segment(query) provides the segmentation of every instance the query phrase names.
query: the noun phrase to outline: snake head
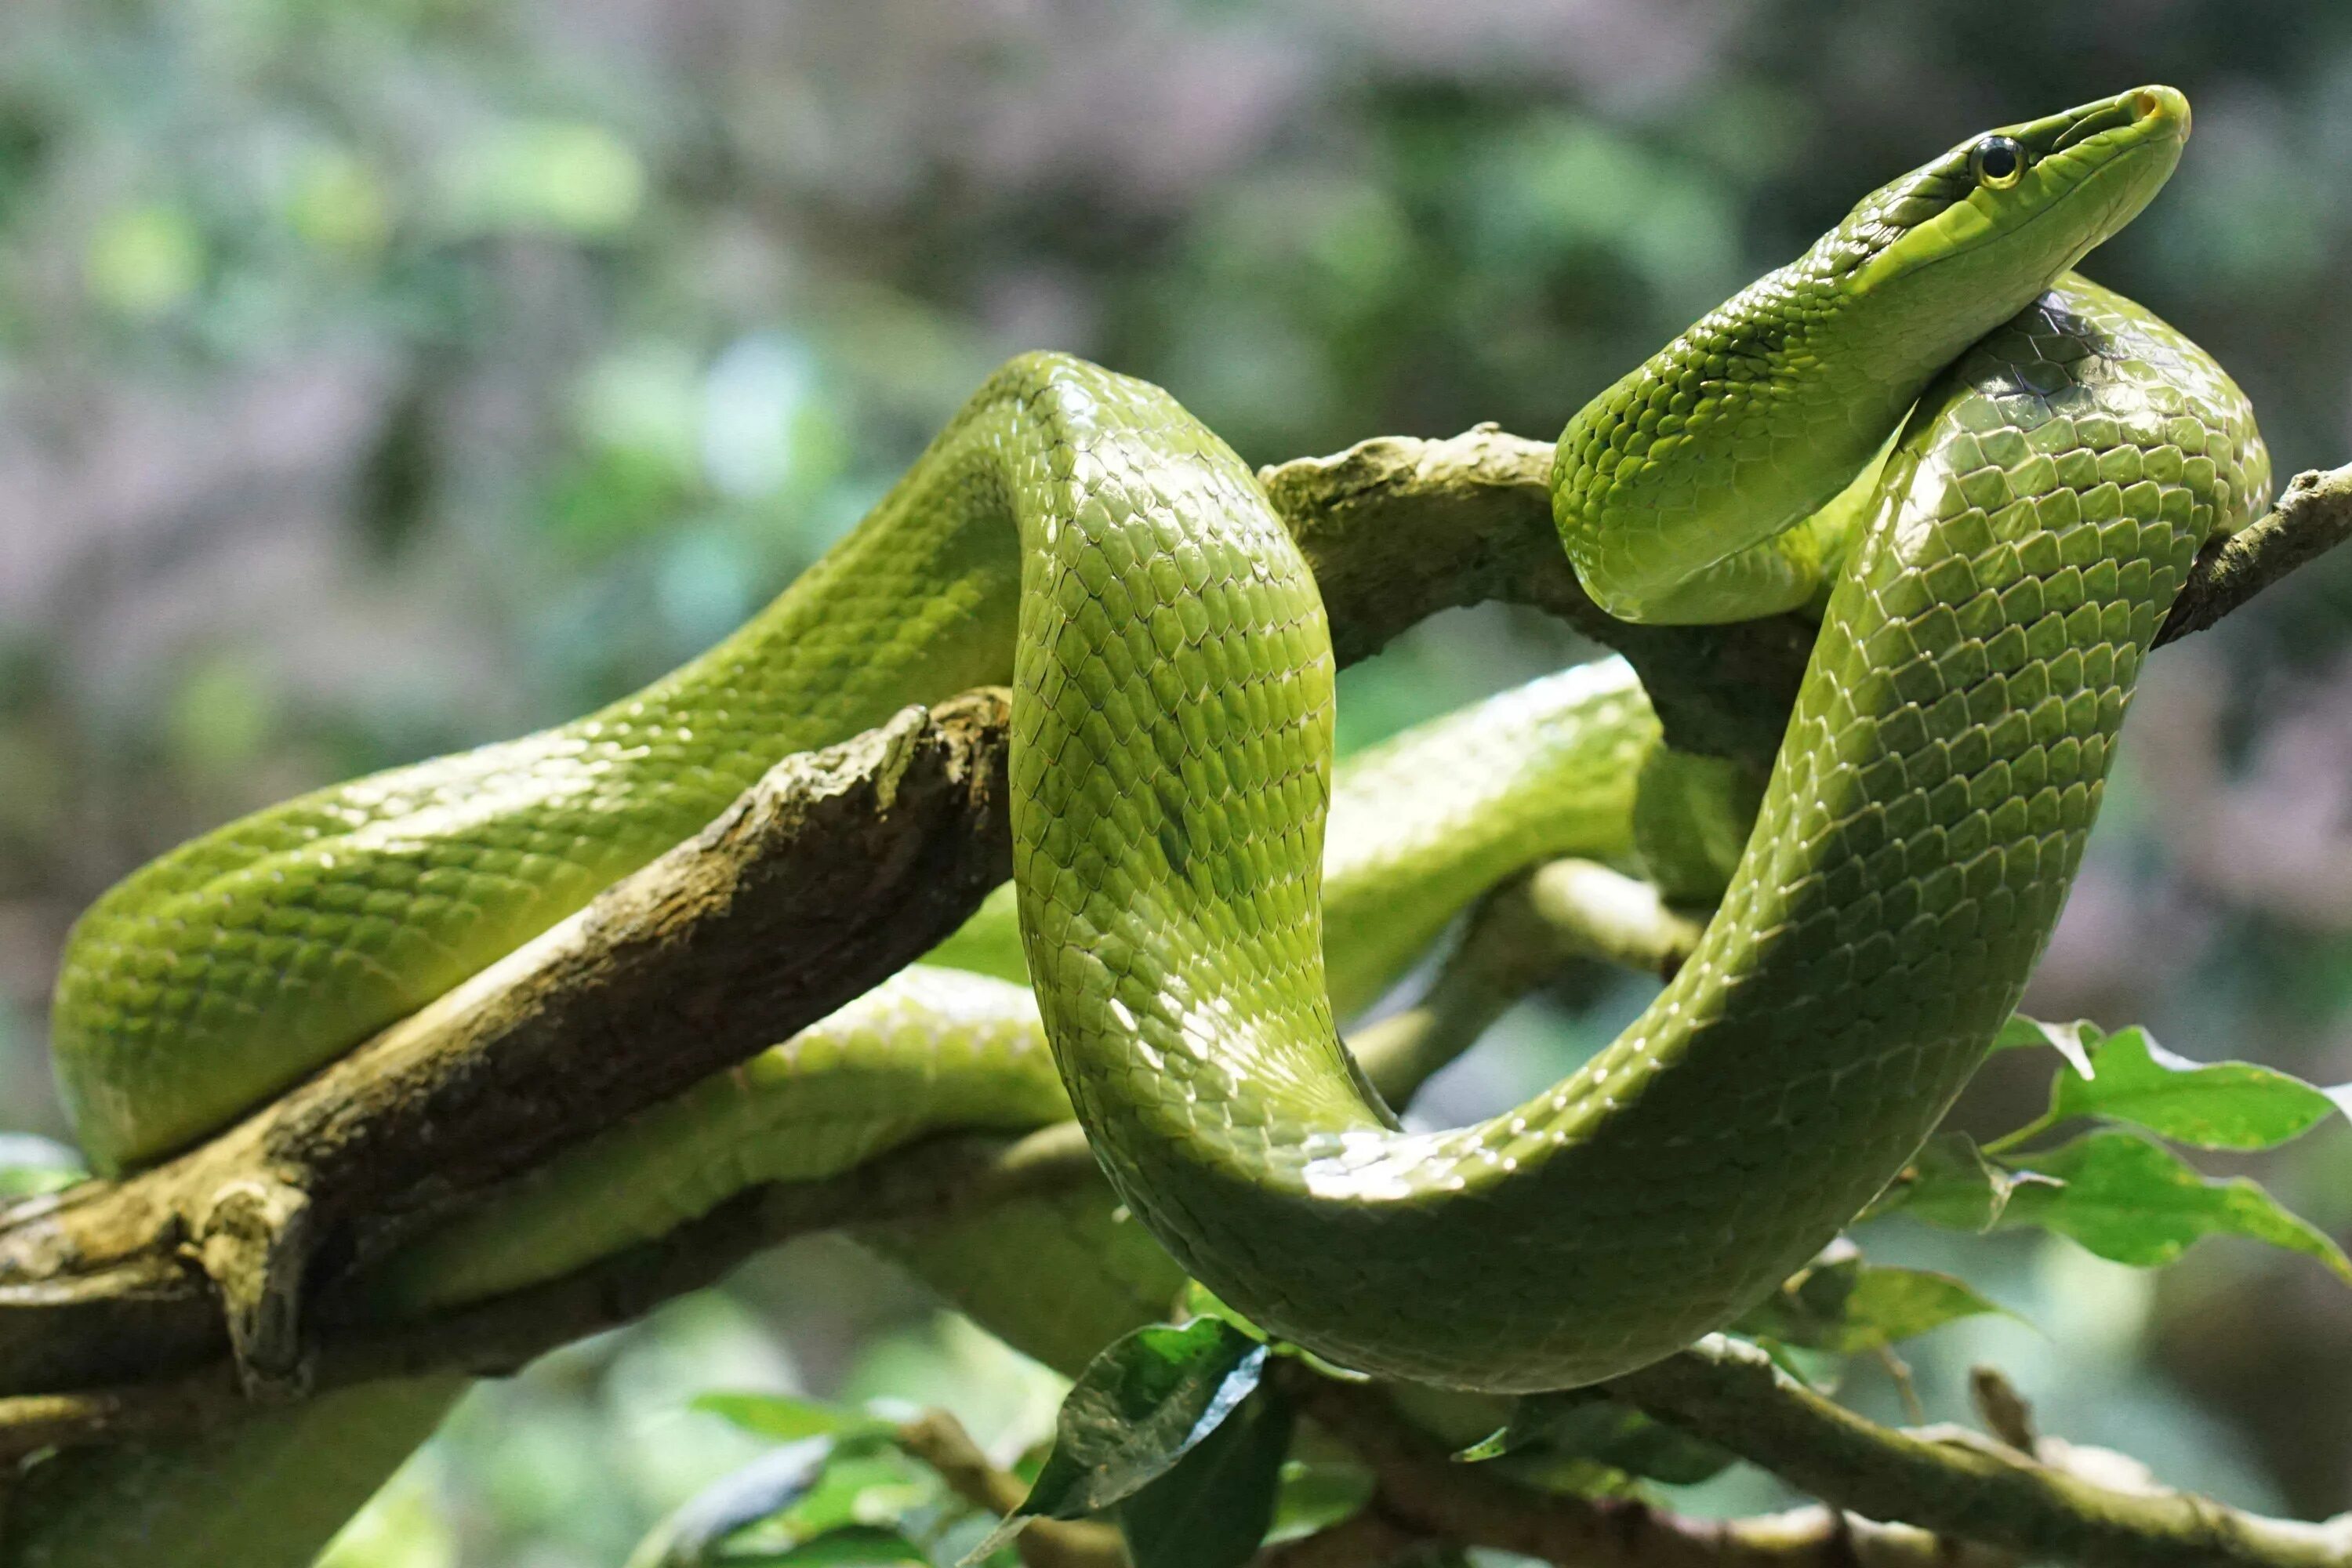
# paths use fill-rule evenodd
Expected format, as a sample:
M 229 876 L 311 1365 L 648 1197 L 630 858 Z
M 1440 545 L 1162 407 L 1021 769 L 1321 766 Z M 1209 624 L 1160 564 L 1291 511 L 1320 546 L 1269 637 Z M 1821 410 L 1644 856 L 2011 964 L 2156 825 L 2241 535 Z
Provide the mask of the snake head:
M 2021 309 L 2141 211 L 2176 168 L 2191 121 L 2187 98 L 2168 86 L 2143 86 L 2043 118 L 1984 132 L 1870 195 L 1822 242 L 1847 294 L 1900 300 L 1906 310 L 1948 323 L 1959 342 L 1969 341 Z

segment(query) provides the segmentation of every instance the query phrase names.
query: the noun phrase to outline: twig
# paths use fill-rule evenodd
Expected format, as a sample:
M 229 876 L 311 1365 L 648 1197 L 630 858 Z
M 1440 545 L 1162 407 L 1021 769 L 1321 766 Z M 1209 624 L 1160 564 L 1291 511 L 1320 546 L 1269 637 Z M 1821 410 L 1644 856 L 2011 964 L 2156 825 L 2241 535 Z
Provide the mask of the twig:
M 935 1470 L 956 1495 L 971 1505 L 1001 1516 L 1011 1514 L 1028 1495 L 1028 1483 L 992 1464 L 953 1415 L 934 1409 L 898 1426 L 893 1436 L 898 1446 Z M 1116 1530 L 1098 1524 L 1044 1520 L 1033 1521 L 1015 1542 L 1015 1551 L 1028 1568 L 1124 1568 L 1128 1559 Z
M 1491 1475 L 1485 1468 L 1452 1462 L 1433 1439 L 1401 1417 L 1376 1388 L 1341 1384 L 1289 1361 L 1276 1371 L 1304 1413 L 1358 1451 L 1374 1472 L 1377 1507 L 1390 1521 L 1428 1539 L 1505 1551 L 1576 1568 L 1844 1568 L 1859 1563 L 1904 1568 L 2009 1568 L 2010 1555 L 1940 1539 L 1916 1529 L 1876 1525 L 1821 1508 L 1750 1520 L 1706 1521 L 1685 1518 L 1637 1501 L 1538 1492 Z
M 2294 477 L 2270 512 L 2244 530 L 2209 549 L 2200 557 L 2154 640 L 2157 647 L 2209 627 L 2264 588 L 2352 537 L 2352 465 L 2330 470 L 2307 470 Z
M 2263 1518 L 2194 1495 L 2153 1486 L 2127 1490 L 2053 1460 L 2081 1453 L 2042 1439 L 2033 1457 L 1958 1427 L 1905 1431 L 1878 1426 L 1800 1384 L 1754 1348 L 1713 1336 L 1689 1351 L 1610 1384 L 1610 1391 L 1654 1415 L 1763 1466 L 1829 1504 L 1874 1519 L 1899 1521 L 2035 1558 L 2126 1568 L 2338 1568 L 2352 1563 L 2352 1514 L 2323 1525 Z

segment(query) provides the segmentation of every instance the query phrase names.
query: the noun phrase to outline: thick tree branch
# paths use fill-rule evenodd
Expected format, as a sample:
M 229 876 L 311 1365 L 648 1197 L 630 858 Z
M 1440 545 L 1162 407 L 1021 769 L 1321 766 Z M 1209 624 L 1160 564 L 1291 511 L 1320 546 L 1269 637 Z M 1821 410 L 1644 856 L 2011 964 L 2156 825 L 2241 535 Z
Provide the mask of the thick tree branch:
M 1717 1337 L 1609 1385 L 1612 1393 L 1657 1417 L 1748 1458 L 1830 1504 L 1877 1520 L 1898 1521 L 2034 1558 L 2125 1568 L 2337 1568 L 2352 1563 L 2352 1514 L 2323 1525 L 2262 1518 L 2205 1498 L 2148 1484 L 2125 1486 L 2093 1476 L 2081 1450 L 2042 1438 L 2032 1455 L 1956 1427 L 1902 1431 L 1879 1426 L 1798 1384 L 1759 1350 Z
M 1010 849 L 1003 802 L 1007 698 L 985 691 L 899 717 L 842 745 L 781 763 L 698 837 L 607 890 L 583 910 L 185 1156 L 118 1184 L 93 1184 L 12 1210 L 0 1228 L 0 1385 L 15 1393 L 87 1385 L 184 1365 L 216 1344 L 222 1319 L 247 1376 L 274 1384 L 303 1380 L 303 1300 L 321 1262 L 349 1261 L 379 1240 L 484 1194 L 577 1140 L 740 1061 L 823 1016 L 937 943 L 1008 873 Z
M 656 1240 L 602 1258 L 578 1271 L 509 1293 L 418 1318 L 387 1322 L 373 1318 L 349 1295 L 328 1294 L 320 1302 L 310 1392 L 451 1371 L 483 1376 L 511 1373 L 549 1350 L 636 1320 L 667 1300 L 713 1284 L 751 1255 L 796 1237 L 857 1226 L 943 1220 L 1029 1194 L 1101 1180 L 1083 1134 L 1073 1121 L 1014 1141 L 978 1136 L 942 1138 L 916 1144 L 826 1180 L 750 1188 Z M 0 1464 L 45 1448 L 174 1435 L 231 1420 L 251 1408 L 232 1363 L 216 1358 L 179 1375 L 85 1391 L 0 1397 Z

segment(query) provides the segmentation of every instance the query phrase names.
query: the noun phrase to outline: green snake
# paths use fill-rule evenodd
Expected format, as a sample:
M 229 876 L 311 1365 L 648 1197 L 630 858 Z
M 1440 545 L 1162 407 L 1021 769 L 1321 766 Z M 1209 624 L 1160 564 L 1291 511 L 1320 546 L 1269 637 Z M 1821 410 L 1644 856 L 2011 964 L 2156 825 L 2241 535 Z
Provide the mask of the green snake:
M 1472 1128 L 1402 1131 L 1339 1043 L 1327 968 L 1360 987 L 1428 939 L 1451 905 L 1408 894 L 1323 928 L 1333 663 L 1318 594 L 1296 546 L 1240 459 L 1158 389 L 1055 355 L 1018 359 L 990 382 L 864 524 L 741 633 L 645 692 L 566 728 L 323 791 L 229 826 L 162 858 L 102 898 L 76 930 L 58 984 L 53 1036 L 61 1088 L 93 1160 L 115 1170 L 179 1149 L 491 962 L 697 828 L 779 755 L 839 740 L 913 702 L 1011 678 L 1015 894 L 1037 1025 L 1118 1196 L 1184 1269 L 1265 1327 L 1347 1364 L 1426 1383 L 1497 1391 L 1571 1386 L 1640 1365 L 1728 1321 L 1813 1253 L 1886 1182 L 1935 1124 L 2013 1005 L 2065 897 L 2141 660 L 2200 548 L 2251 521 L 2268 496 L 2268 463 L 2242 393 L 2193 343 L 2070 269 L 2145 206 L 2176 165 L 2189 118 L 2179 93 L 2150 86 L 1976 138 L 1875 192 L 1802 257 L 1738 294 L 1577 413 L 1559 439 L 1551 495 L 1562 543 L 1594 601 L 1624 619 L 1696 623 L 1817 606 L 1822 632 L 1755 823 L 1696 954 L 1618 1042 L 1552 1091 Z M 673 1107 L 614 1136 L 637 1141 L 586 1188 L 551 1175 L 533 1233 L 566 1237 L 541 1265 L 580 1256 L 573 1212 L 634 1159 L 664 1172 L 708 1120 Z M 1045 1074 L 1008 1068 L 1016 1029 L 936 1110 L 937 1125 L 1031 1123 L 1060 1109 Z M 421 1303 L 512 1284 L 463 1269 L 514 1243 L 491 1216 L 394 1263 L 384 1289 Z M 855 1123 L 881 1106 L 819 1054 L 773 1079 L 815 1128 Z M 771 1146 L 798 1113 L 734 1118 L 741 1142 L 686 1160 L 763 1181 L 814 1173 Z M 1591 813 L 1583 853 L 1623 853 L 1652 792 L 1621 759 L 1612 804 Z M 672 1224 L 732 1179 L 708 1175 L 631 1223 Z M 956 1034 L 949 1015 L 890 1045 L 867 1019 L 868 1058 Z M 1502 850 L 1454 882 L 1461 897 L 1510 867 Z M 904 1131 L 808 1157 L 848 1163 Z

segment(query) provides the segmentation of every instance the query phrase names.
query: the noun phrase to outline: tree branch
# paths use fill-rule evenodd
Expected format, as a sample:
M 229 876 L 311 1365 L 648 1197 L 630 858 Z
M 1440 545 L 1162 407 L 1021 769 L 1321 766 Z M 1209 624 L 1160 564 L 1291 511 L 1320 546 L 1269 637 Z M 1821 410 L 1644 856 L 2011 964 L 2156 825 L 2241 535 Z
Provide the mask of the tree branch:
M 960 923 L 1010 868 L 1003 780 L 1008 698 L 992 690 L 916 710 L 842 745 L 782 762 L 698 837 L 601 895 L 584 910 L 187 1155 L 116 1184 L 90 1184 L 12 1210 L 0 1226 L 0 1388 L 26 1393 L 151 1374 L 215 1351 L 222 1324 L 249 1380 L 294 1386 L 306 1380 L 303 1301 L 321 1259 L 347 1263 L 627 1115 L 675 1095 L 824 1016 L 925 952 Z
M 1765 760 L 1776 750 L 1810 651 L 1813 630 L 1795 616 L 1706 626 L 1640 626 L 1611 618 L 1585 595 L 1559 546 L 1548 497 L 1552 447 L 1483 425 L 1453 438 L 1377 437 L 1329 457 L 1298 459 L 1260 470 L 1259 479 L 1311 562 L 1328 604 L 1353 606 L 1350 616 L 1333 615 L 1334 645 L 1343 663 L 1368 655 L 1407 626 L 1440 610 L 1493 600 L 1529 605 L 1564 619 L 1586 636 L 1622 653 L 1638 671 L 1671 742 L 1686 750 Z
M 1375 1474 L 1375 1508 L 1386 1521 L 1424 1539 L 1495 1549 L 1580 1568 L 1848 1568 L 1855 1563 L 1906 1568 L 2004 1568 L 2013 1561 L 2007 1553 L 1937 1538 L 1916 1529 L 1874 1524 L 1820 1508 L 1758 1519 L 1717 1521 L 1691 1520 L 1632 1500 L 1538 1492 L 1475 1467 L 1453 1461 L 1427 1435 L 1401 1417 L 1377 1388 L 1337 1383 L 1296 1362 L 1285 1362 L 1276 1373 L 1306 1414 L 1360 1453 Z
M 2125 1568 L 2337 1568 L 2352 1562 L 2352 1514 L 2323 1525 L 2263 1518 L 2201 1497 L 2148 1484 L 2123 1486 L 2090 1475 L 2095 1453 L 2042 1438 L 2032 1455 L 1957 1427 L 1902 1431 L 1879 1426 L 1798 1384 L 1759 1350 L 1712 1336 L 1692 1349 L 1610 1384 L 1610 1391 L 1652 1415 L 1753 1461 L 1832 1505 L 1879 1520 L 1895 1520 L 2032 1557 Z
M 2331 470 L 2308 470 L 2294 476 L 2272 510 L 2246 529 L 2213 545 L 2201 555 L 2153 643 L 2158 647 L 2207 628 L 2271 584 L 2352 537 L 2352 464 Z
M 976 1136 L 931 1139 L 822 1181 L 770 1184 L 748 1189 L 654 1241 L 608 1256 L 575 1272 L 515 1291 L 415 1319 L 387 1322 L 372 1319 L 347 1293 L 322 1298 L 309 1392 L 451 1371 L 486 1377 L 513 1373 L 549 1350 L 635 1321 L 667 1300 L 715 1283 L 752 1254 L 798 1237 L 857 1226 L 946 1219 L 1028 1195 L 1101 1180 L 1078 1125 L 1066 1121 L 1016 1141 Z M 181 1375 L 87 1391 L 0 1397 L 0 1464 L 47 1448 L 175 1435 L 231 1420 L 252 1408 L 231 1362 L 217 1358 Z
M 932 1410 L 898 1426 L 892 1436 L 898 1447 L 934 1469 L 958 1497 L 975 1507 L 1002 1516 L 1011 1514 L 1027 1496 L 1029 1484 L 993 1465 L 956 1418 L 943 1410 Z M 1014 1550 L 1027 1568 L 1124 1568 L 1128 1559 L 1117 1530 L 1099 1524 L 1040 1519 L 1033 1521 L 1014 1542 Z

